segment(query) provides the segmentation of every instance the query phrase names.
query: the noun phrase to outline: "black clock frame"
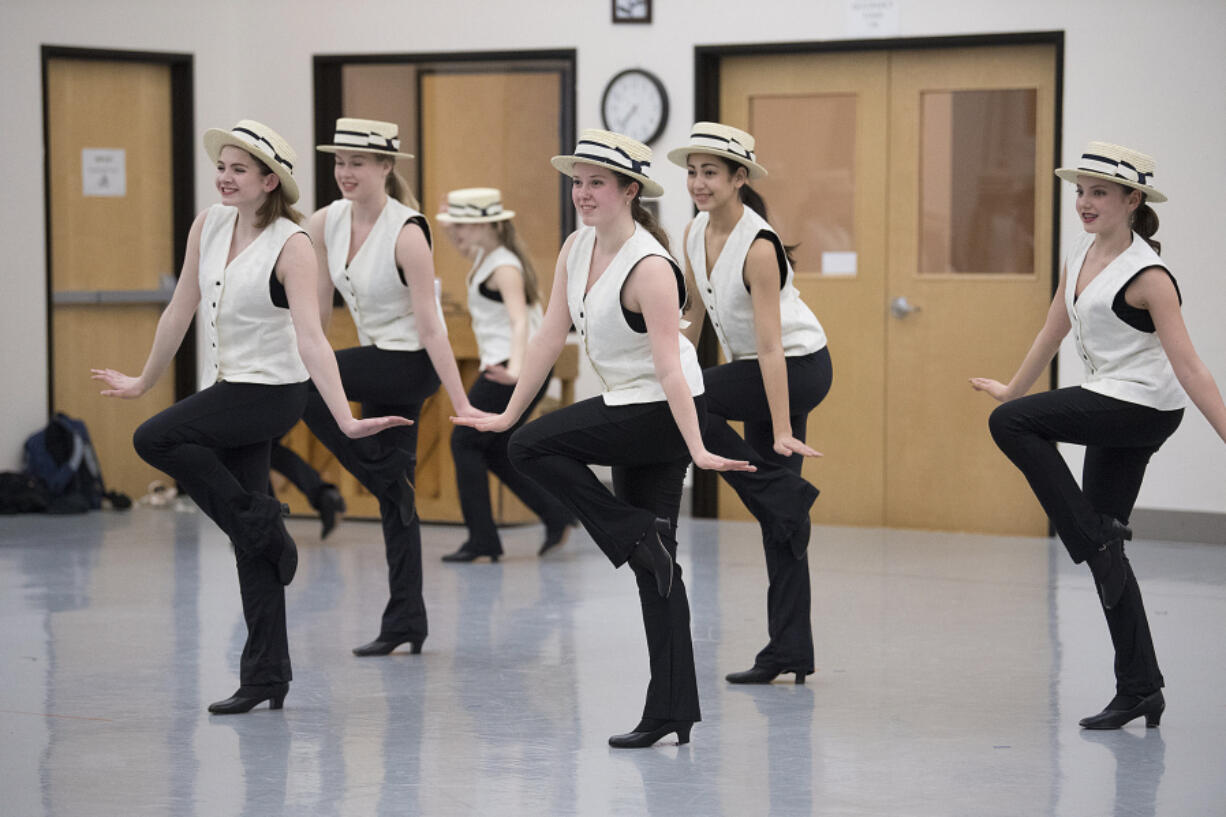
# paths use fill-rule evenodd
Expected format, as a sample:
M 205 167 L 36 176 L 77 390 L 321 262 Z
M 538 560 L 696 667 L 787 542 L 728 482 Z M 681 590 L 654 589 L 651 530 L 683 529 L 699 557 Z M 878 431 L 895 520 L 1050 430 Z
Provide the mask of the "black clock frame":
M 630 68 L 621 71 L 614 75 L 606 84 L 601 96 L 600 109 L 601 120 L 605 130 L 613 130 L 606 118 L 605 107 L 608 95 L 611 89 L 621 77 L 631 74 L 640 74 L 647 78 L 656 88 L 660 94 L 662 102 L 662 111 L 659 125 L 655 131 L 643 142 L 649 145 L 655 142 L 663 133 L 667 126 L 669 115 L 669 98 L 665 87 L 661 80 L 653 73 L 643 68 Z

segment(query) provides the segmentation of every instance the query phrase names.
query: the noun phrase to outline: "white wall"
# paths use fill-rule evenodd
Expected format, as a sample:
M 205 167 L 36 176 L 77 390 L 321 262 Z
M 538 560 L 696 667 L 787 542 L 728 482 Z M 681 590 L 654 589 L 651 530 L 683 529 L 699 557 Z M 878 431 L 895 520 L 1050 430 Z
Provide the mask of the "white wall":
M 371 0 L 358 4 L 302 0 L 258 3 L 218 0 L 208 4 L 178 0 L 0 0 L 0 112 L 0 152 L 7 160 L 0 202 L 7 262 L 0 272 L 5 297 L 0 302 L 4 423 L 0 428 L 0 468 L 17 467 L 21 439 L 45 421 L 45 277 L 39 45 L 193 52 L 196 59 L 196 123 L 199 130 L 251 116 L 273 125 L 304 154 L 313 142 L 311 58 L 314 54 L 578 48 L 578 127 L 599 126 L 599 101 L 604 82 L 622 67 L 642 66 L 661 76 L 670 91 L 671 117 L 660 146 L 683 142 L 692 118 L 694 45 L 836 39 L 846 37 L 846 0 L 775 0 L 747 5 L 741 0 L 659 0 L 653 25 L 611 26 L 609 0 L 495 2 L 491 0 Z M 1226 176 L 1223 136 L 1226 132 L 1226 56 L 1219 33 L 1226 30 L 1226 5 L 1218 0 L 1168 0 L 1161 4 L 1139 0 L 980 0 L 972 9 L 959 0 L 897 0 L 902 37 L 1065 30 L 1064 162 L 1074 160 L 1087 139 L 1099 138 L 1135 146 L 1158 158 L 1157 183 L 1172 199 L 1157 209 L 1164 223 L 1159 235 L 1185 295 L 1184 314 L 1202 356 L 1221 383 L 1226 384 L 1226 290 L 1221 284 L 1217 248 L 1197 235 L 1215 235 L 1223 214 L 1220 189 Z M 1138 505 L 1145 508 L 1226 512 L 1226 449 L 1193 409 L 1183 427 L 1155 459 Z M 658 160 L 656 175 L 671 192 L 661 203 L 665 225 L 676 237 L 691 212 L 680 169 Z M 197 177 L 200 207 L 213 201 L 211 173 L 201 153 Z M 1065 245 L 1078 229 L 1067 194 L 1063 229 Z M 313 166 L 307 161 L 298 175 L 309 208 Z M 1066 363 L 1061 381 L 1075 383 L 1081 374 Z

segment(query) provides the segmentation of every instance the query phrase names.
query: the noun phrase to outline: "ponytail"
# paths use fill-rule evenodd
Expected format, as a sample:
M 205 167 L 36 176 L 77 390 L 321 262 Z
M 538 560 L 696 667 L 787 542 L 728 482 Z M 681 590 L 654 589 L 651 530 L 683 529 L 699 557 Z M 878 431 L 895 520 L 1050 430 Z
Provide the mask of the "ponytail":
M 635 221 L 644 227 L 652 236 L 658 242 L 671 254 L 670 241 L 668 236 L 653 213 L 643 205 L 640 196 L 636 195 L 632 202 L 632 215 Z
M 767 207 L 763 197 L 746 182 L 740 189 L 740 201 L 759 215 L 765 221 L 769 221 L 767 214 Z M 795 268 L 794 252 L 798 245 L 785 245 L 779 240 L 788 264 Z
M 415 210 L 420 210 L 420 206 L 404 177 L 395 169 L 393 159 L 380 159 L 393 165 L 385 179 L 385 192 L 391 197 Z
M 276 188 L 268 194 L 256 212 L 255 227 L 262 229 L 272 224 L 280 218 L 286 218 L 299 225 L 304 219 L 303 214 L 294 208 L 290 202 L 283 186 L 279 183 Z M 252 155 L 263 176 L 269 175 L 273 172 L 263 161 Z
M 1161 243 L 1151 237 L 1158 231 L 1159 221 L 1157 214 L 1145 201 L 1145 194 L 1142 194 L 1142 202 L 1133 213 L 1132 222 L 1132 229 L 1145 240 L 1156 253 L 1161 253 Z
M 540 295 L 538 279 L 533 265 L 524 243 L 510 220 L 494 223 L 495 232 L 500 243 L 512 252 L 519 260 L 523 271 L 524 287 L 526 304 L 531 305 L 540 303 Z

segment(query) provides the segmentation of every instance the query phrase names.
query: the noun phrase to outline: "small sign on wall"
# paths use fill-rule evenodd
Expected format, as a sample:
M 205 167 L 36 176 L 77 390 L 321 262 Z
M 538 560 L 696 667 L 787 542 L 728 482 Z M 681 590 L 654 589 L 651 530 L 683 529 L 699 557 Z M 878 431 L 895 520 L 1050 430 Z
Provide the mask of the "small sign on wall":
M 82 156 L 83 195 L 99 197 L 122 197 L 126 195 L 126 153 L 124 149 L 111 149 L 83 148 Z
M 856 38 L 889 37 L 897 36 L 900 30 L 898 0 L 847 0 L 848 37 Z

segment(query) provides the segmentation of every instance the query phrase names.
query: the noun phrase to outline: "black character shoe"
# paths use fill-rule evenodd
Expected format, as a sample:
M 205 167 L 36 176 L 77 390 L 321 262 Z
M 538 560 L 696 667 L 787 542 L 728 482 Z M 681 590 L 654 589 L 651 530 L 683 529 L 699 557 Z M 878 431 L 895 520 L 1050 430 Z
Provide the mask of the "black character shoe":
M 778 675 L 795 673 L 795 684 L 804 685 L 806 672 L 788 669 L 774 670 L 756 665 L 749 670 L 727 674 L 725 677 L 728 682 L 734 684 L 771 684 Z
M 689 743 L 691 728 L 694 721 L 665 721 L 645 718 L 629 733 L 611 736 L 608 740 L 610 746 L 616 748 L 645 748 L 651 746 L 668 734 L 676 733 L 678 739 L 677 744 L 681 745 Z
M 653 530 L 647 533 L 636 545 L 628 560 L 632 567 L 652 573 L 655 578 L 659 595 L 667 599 L 671 592 L 674 562 L 672 555 L 664 543 L 665 537 L 670 528 L 669 520 L 656 518 Z
M 404 643 L 409 643 L 411 654 L 421 654 L 423 639 L 415 640 L 406 639 L 402 640 L 381 640 L 377 639 L 366 644 L 353 648 L 353 654 L 360 657 L 377 656 L 385 656 L 390 654 L 399 646 Z
M 483 557 L 489 557 L 492 562 L 497 562 L 503 554 L 501 547 L 496 551 L 481 550 L 474 547 L 469 543 L 464 543 L 457 551 L 443 555 L 440 559 L 444 562 L 462 563 L 471 562 Z
M 321 487 L 314 506 L 319 514 L 322 526 L 321 539 L 326 539 L 336 526 L 338 514 L 344 513 L 347 509 L 346 502 L 335 485 L 325 484 Z
M 266 686 L 241 686 L 230 698 L 212 703 L 208 707 L 208 711 L 213 714 L 238 714 L 245 713 L 264 701 L 269 701 L 269 708 L 273 710 L 281 709 L 288 690 L 288 683 Z
M 415 494 L 415 488 L 406 471 L 400 475 L 389 490 L 387 497 L 398 507 L 402 524 L 407 525 L 411 524 L 416 517 Z
M 1086 561 L 1098 587 L 1101 601 L 1104 609 L 1111 610 L 1119 601 L 1126 585 L 1127 573 L 1123 551 L 1123 541 L 1132 539 L 1132 531 L 1117 520 L 1111 519 L 1108 535 L 1111 537 Z
M 552 549 L 562 546 L 568 537 L 570 532 L 570 528 L 576 524 L 575 520 L 571 519 L 559 525 L 547 525 L 546 528 L 545 538 L 538 551 L 538 556 L 543 556 Z
M 1118 729 L 1135 719 L 1144 715 L 1146 722 L 1146 726 L 1150 728 L 1158 727 L 1165 707 L 1163 692 L 1159 690 L 1147 696 L 1124 696 L 1118 695 L 1098 714 L 1084 718 L 1079 722 L 1080 726 L 1087 729 L 1106 730 Z

